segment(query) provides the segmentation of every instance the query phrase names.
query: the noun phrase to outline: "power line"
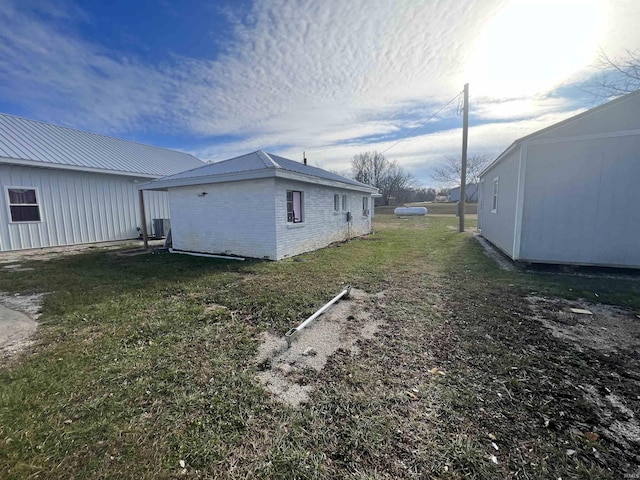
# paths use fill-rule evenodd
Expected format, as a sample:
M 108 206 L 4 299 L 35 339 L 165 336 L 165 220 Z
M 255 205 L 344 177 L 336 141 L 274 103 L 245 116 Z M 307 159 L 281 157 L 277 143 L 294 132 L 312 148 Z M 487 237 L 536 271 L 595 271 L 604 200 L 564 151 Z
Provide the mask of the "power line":
M 398 144 L 400 143 L 416 131 L 427 123 L 443 110 L 450 104 L 455 100 L 462 95 L 463 91 L 462 91 L 452 98 L 445 104 L 433 114 L 422 123 L 416 127 L 385 150 L 380 153 L 383 154 L 387 152 Z

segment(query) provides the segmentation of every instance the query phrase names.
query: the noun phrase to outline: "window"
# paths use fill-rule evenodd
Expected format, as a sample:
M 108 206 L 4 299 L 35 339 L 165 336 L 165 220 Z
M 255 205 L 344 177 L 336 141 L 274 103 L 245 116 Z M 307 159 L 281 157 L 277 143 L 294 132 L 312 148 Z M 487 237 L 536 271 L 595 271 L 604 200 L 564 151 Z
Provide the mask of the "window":
M 41 222 L 39 206 L 37 199 L 36 188 L 14 188 L 10 187 L 7 188 L 9 203 L 10 214 L 12 222 Z
M 492 207 L 492 213 L 497 213 L 498 201 L 498 191 L 499 177 L 495 177 L 493 181 L 493 186 Z
M 303 192 L 299 191 L 287 191 L 287 222 L 292 223 L 301 223 L 303 220 Z
M 362 207 L 363 211 L 362 212 L 363 216 L 368 216 L 369 214 L 369 198 L 367 197 L 363 197 L 362 200 Z
M 348 209 L 347 195 L 342 195 L 342 209 L 343 211 L 347 211 Z
M 334 210 L 335 212 L 339 212 L 340 208 L 340 195 L 338 194 L 334 194 Z

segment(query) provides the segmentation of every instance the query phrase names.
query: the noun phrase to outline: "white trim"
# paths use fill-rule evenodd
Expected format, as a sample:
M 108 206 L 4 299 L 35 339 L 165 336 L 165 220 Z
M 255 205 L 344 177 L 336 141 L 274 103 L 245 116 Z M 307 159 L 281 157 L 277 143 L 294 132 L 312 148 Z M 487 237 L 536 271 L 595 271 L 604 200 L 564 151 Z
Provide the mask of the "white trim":
M 43 214 L 38 187 L 34 186 L 9 186 L 5 185 L 5 195 L 7 207 L 8 221 L 9 224 L 34 224 L 43 222 Z M 11 207 L 12 205 L 10 201 L 9 192 L 10 189 L 21 190 L 32 190 L 35 192 L 36 200 L 36 204 L 34 205 L 38 207 L 38 212 L 39 220 L 19 221 L 14 221 L 12 218 Z M 20 204 L 26 206 L 35 206 L 32 204 Z M 20 206 L 17 204 L 12 204 L 15 206 Z
M 523 213 L 524 211 L 524 205 L 525 183 L 527 151 L 527 145 L 522 145 L 520 151 L 518 167 L 518 174 L 515 213 L 514 230 L 512 250 L 512 257 L 515 261 L 519 258 L 521 242 Z
M 606 132 L 591 134 L 579 135 L 568 137 L 562 137 L 549 139 L 529 140 L 523 143 L 523 145 L 539 145 L 561 143 L 579 141 L 583 141 L 630 136 L 640 135 L 640 130 L 631 130 L 610 132 Z
M 499 186 L 499 176 L 493 178 L 492 185 L 492 198 L 491 213 L 496 213 L 498 212 Z

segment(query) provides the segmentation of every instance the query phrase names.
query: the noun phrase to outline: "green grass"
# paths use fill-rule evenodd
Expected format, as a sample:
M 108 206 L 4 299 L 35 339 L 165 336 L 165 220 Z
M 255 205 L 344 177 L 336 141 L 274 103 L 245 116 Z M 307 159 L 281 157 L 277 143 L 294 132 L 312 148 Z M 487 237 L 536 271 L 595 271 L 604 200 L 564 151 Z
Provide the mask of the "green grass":
M 455 218 L 429 217 L 401 220 L 389 215 L 375 218 L 376 234 L 281 262 L 234 262 L 165 254 L 125 257 L 98 251 L 30 264 L 37 272 L 9 272 L 0 277 L 0 290 L 12 293 L 47 292 L 35 347 L 0 369 L 0 478 L 428 478 L 619 478 L 634 461 L 618 445 L 605 440 L 598 445 L 599 459 L 593 457 L 588 442 L 572 437 L 571 425 L 584 423 L 597 430 L 591 406 L 578 393 L 579 382 L 609 385 L 610 373 L 600 368 L 606 360 L 545 335 L 539 325 L 524 321 L 523 296 L 531 293 L 588 299 L 640 309 L 640 282 L 635 278 L 618 279 L 499 270 L 471 237 L 454 232 Z M 308 405 L 295 410 L 272 399 L 255 379 L 258 335 L 266 330 L 282 334 L 332 297 L 345 284 L 386 295 L 374 314 L 387 323 L 374 340 L 363 342 L 361 356 L 338 352 L 313 382 L 315 390 Z M 421 392 L 419 401 L 411 400 L 405 392 L 415 386 Z M 494 452 L 487 435 L 495 435 L 501 451 Z M 428 373 L 436 365 L 446 371 L 445 377 Z M 542 418 L 552 418 L 554 428 L 544 428 Z M 566 456 L 567 447 L 579 451 L 572 459 Z M 494 453 L 499 457 L 498 466 L 488 459 Z M 183 474 L 180 459 L 188 466 Z

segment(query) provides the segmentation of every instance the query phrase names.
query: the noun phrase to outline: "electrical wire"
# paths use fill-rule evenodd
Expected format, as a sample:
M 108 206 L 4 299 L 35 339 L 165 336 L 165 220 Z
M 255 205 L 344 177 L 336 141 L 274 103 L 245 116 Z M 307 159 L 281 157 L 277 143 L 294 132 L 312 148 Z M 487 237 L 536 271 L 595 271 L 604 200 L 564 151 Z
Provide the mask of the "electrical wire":
M 452 98 L 445 104 L 428 118 L 423 122 L 408 133 L 403 137 L 398 140 L 388 148 L 381 152 L 382 155 L 387 152 L 403 141 L 417 130 L 422 127 L 437 115 L 455 100 L 460 97 L 463 93 L 462 91 Z

